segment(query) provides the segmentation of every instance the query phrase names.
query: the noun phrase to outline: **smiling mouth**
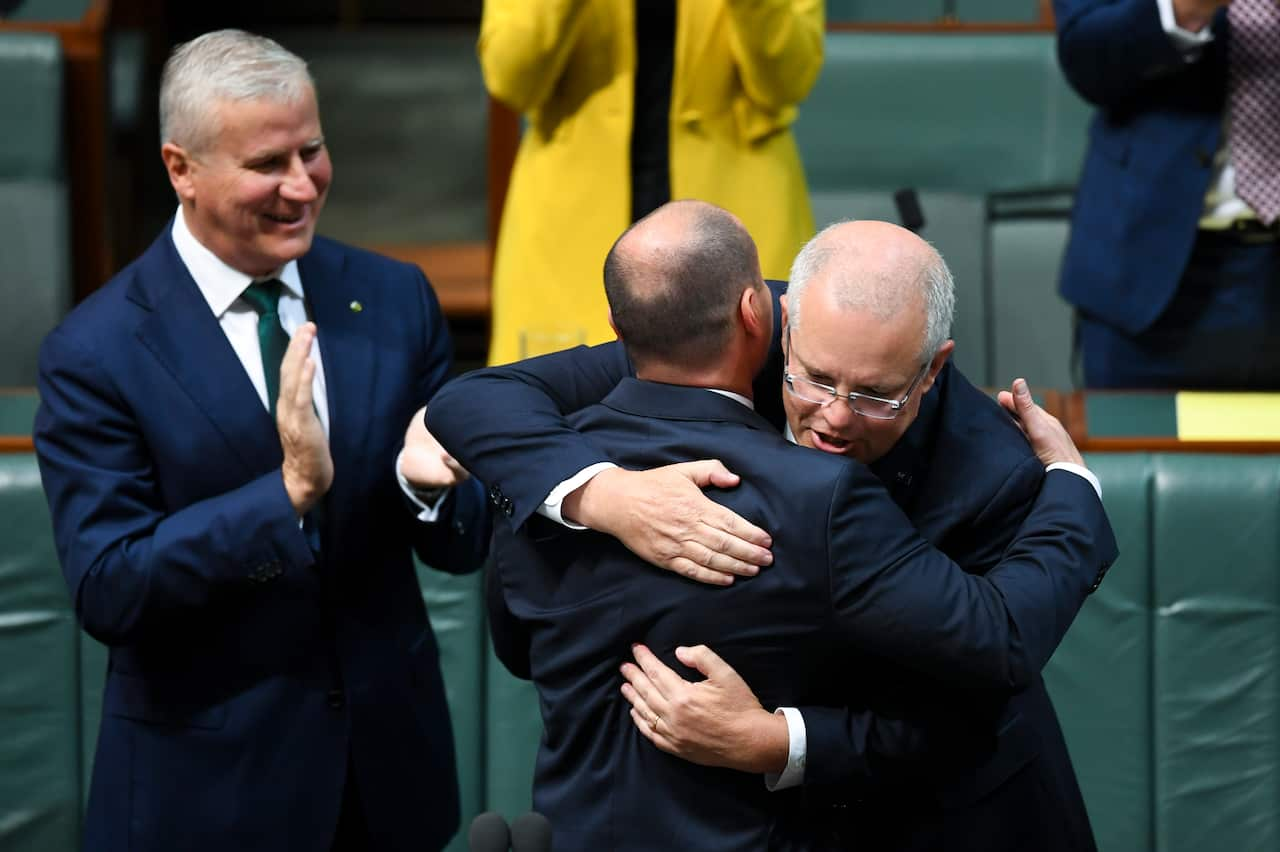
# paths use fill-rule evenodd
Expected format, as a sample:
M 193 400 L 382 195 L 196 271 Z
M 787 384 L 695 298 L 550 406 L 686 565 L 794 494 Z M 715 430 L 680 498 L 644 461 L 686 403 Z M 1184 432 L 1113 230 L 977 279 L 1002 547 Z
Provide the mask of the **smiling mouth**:
M 302 221 L 304 217 L 303 213 L 290 216 L 266 213 L 265 217 L 274 222 L 285 225 L 293 225 Z

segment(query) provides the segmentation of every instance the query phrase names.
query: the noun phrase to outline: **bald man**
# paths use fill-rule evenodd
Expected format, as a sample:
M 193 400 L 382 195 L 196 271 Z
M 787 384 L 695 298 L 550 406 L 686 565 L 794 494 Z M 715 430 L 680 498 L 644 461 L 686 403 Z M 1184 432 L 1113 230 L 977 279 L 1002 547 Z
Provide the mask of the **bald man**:
M 764 767 L 773 788 L 803 783 L 814 806 L 809 818 L 827 827 L 834 844 L 879 849 L 1093 849 L 1092 834 L 1056 717 L 1038 673 L 1030 687 L 1014 696 L 993 690 L 956 691 L 878 658 L 829 673 L 849 683 L 849 706 L 763 709 L 743 682 L 708 650 L 682 652 L 681 661 L 710 675 L 702 684 L 688 684 L 641 647 L 624 690 L 643 718 L 662 717 L 662 735 L 640 728 L 658 747 L 697 762 L 747 771 Z M 949 363 L 955 344 L 948 337 L 954 301 L 951 274 L 933 248 L 909 231 L 884 222 L 848 222 L 830 227 L 811 241 L 796 259 L 784 321 L 775 322 L 771 350 L 753 385 L 756 409 L 803 445 L 867 465 L 925 538 L 973 575 L 989 572 L 1015 537 L 1047 473 L 1014 421 Z M 732 486 L 737 479 L 718 465 L 634 472 L 608 466 L 607 454 L 568 428 L 563 416 L 604 396 L 632 368 L 620 346 L 612 343 L 473 374 L 445 388 L 429 408 L 429 428 L 482 481 L 516 527 L 535 513 L 609 532 L 646 560 L 697 579 L 724 583 L 770 562 L 768 534 L 706 498 L 689 484 Z M 874 719 L 914 722 L 930 733 L 925 758 L 910 762 L 873 759 L 892 725 L 876 726 Z M 882 531 L 870 526 L 858 533 L 874 540 Z

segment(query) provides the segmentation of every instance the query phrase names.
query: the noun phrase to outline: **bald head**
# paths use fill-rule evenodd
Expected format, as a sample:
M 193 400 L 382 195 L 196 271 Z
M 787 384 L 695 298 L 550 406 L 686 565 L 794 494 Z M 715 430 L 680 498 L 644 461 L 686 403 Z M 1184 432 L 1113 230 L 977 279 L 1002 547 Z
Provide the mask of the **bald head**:
M 803 248 L 793 263 L 788 290 L 788 324 L 796 329 L 802 321 L 800 306 L 803 294 L 814 281 L 829 291 L 830 300 L 841 310 L 863 312 L 883 321 L 898 317 L 904 311 L 918 312 L 923 316 L 924 334 L 920 344 L 921 362 L 930 358 L 949 337 L 954 309 L 954 283 L 946 264 L 936 250 L 912 231 L 887 222 L 867 220 L 837 223 L 824 229 Z
M 727 211 L 701 201 L 675 201 L 662 206 L 627 230 L 612 247 L 605 261 L 604 284 L 614 324 L 635 366 L 657 361 L 703 368 L 721 357 L 734 328 L 734 316 L 744 289 L 763 286 L 755 244 L 739 220 Z

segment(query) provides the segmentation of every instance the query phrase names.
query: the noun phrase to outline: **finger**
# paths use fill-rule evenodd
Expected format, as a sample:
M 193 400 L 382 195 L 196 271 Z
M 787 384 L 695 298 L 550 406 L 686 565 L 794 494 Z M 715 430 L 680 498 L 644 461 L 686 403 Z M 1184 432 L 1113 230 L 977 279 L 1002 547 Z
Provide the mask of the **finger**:
M 1028 414 L 1036 407 L 1030 392 L 1026 381 L 1022 378 L 1016 378 L 1012 384 L 1014 401 L 1020 416 L 1024 417 Z
M 711 680 L 724 679 L 729 677 L 738 678 L 736 671 L 730 666 L 711 649 L 704 645 L 689 647 L 681 646 L 676 649 L 676 655 L 680 662 L 687 666 L 695 669 Z
M 279 393 L 279 398 L 286 401 L 292 399 L 295 385 L 303 362 L 309 349 L 309 342 L 304 323 L 294 334 L 281 361 L 278 389 Z
M 709 585 L 726 586 L 731 585 L 734 581 L 734 575 L 710 569 L 684 556 L 678 556 L 671 559 L 667 567 L 671 570 L 697 582 Z
M 621 691 L 624 697 L 639 714 L 643 718 L 647 720 L 652 720 L 657 714 L 644 699 L 644 697 L 629 683 L 624 682 L 621 687 Z
M 470 478 L 469 472 L 455 459 L 451 455 L 445 454 L 442 458 L 445 465 L 455 477 L 455 484 L 463 482 Z
M 674 753 L 674 749 L 671 744 L 655 732 L 649 720 L 643 717 L 633 708 L 630 712 L 631 717 L 636 728 L 643 736 L 659 748 L 670 753 Z
M 1016 417 L 1017 413 L 1012 393 L 1009 391 L 1000 390 L 997 396 L 998 403 L 1010 414 Z
M 631 651 L 637 662 L 647 676 L 654 684 L 658 692 L 666 699 L 670 699 L 682 689 L 691 684 L 666 665 L 643 644 L 634 644 Z M 666 706 L 658 706 L 657 710 L 661 715 L 666 710 Z
M 670 704 L 648 676 L 639 667 L 629 663 L 624 663 L 621 670 L 626 682 L 623 686 L 630 688 L 645 706 L 647 717 L 651 717 L 655 714 L 660 715 L 670 712 Z
M 769 565 L 772 561 L 772 555 L 768 549 L 772 543 L 771 537 L 766 531 L 755 525 L 750 523 L 728 508 L 712 503 L 712 509 L 703 515 L 702 523 L 720 536 L 706 543 L 712 548 L 733 558 L 761 566 Z
M 689 561 L 697 564 L 709 571 L 741 576 L 754 576 L 760 571 L 758 566 L 706 547 L 699 541 L 690 540 L 683 543 L 684 555 Z M 720 542 L 720 547 L 725 547 L 728 540 L 728 535 L 715 530 L 705 530 L 704 535 L 714 538 Z
M 738 485 L 741 478 L 731 472 L 718 460 L 700 460 L 672 465 L 672 469 L 677 471 L 688 478 L 701 489 L 710 486 L 726 488 Z
M 297 384 L 294 391 L 294 402 L 298 412 L 304 413 L 311 412 L 313 408 L 313 390 L 312 385 L 316 370 L 316 362 L 308 356 L 303 363 L 298 375 Z

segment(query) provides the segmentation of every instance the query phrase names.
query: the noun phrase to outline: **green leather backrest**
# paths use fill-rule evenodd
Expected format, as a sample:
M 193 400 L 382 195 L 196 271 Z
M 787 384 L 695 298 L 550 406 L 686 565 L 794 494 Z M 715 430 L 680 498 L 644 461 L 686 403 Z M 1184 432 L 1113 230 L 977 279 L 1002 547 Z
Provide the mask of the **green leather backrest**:
M 0 673 L 0 833 L 0 848 L 8 852 L 56 852 L 77 848 L 80 813 L 80 764 L 78 710 L 78 629 L 69 605 L 52 540 L 51 525 L 33 453 L 0 454 Z
M 1103 482 L 1105 501 L 1123 553 L 1097 594 L 1087 603 L 1046 673 L 1080 780 L 1101 850 L 1177 852 L 1205 849 L 1274 849 L 1280 847 L 1280 726 L 1280 660 L 1276 638 L 1280 628 L 1280 456 L 1094 454 L 1087 460 Z
M 0 116 L 8 117 L 0 141 L 0 302 L 0 385 L 34 385 L 39 342 L 71 305 L 70 232 L 64 161 L 63 86 L 64 76 L 62 52 L 57 36 L 45 33 L 0 32 Z
M 978 194 L 1073 186 L 1082 160 L 1090 108 L 1070 89 L 1058 69 L 1052 33 L 980 34 L 949 33 L 927 34 L 833 32 L 826 35 L 824 67 L 794 126 L 812 192 L 855 189 L 891 191 L 904 186 Z
M 942 17 L 945 9 L 944 0 L 826 0 L 826 13 L 827 21 L 837 23 L 845 22 L 856 23 L 879 22 L 921 22 L 936 21 Z
M 91 0 L 23 0 L 9 16 L 12 20 L 21 21 L 59 22 L 64 21 L 80 21 L 91 5 Z

